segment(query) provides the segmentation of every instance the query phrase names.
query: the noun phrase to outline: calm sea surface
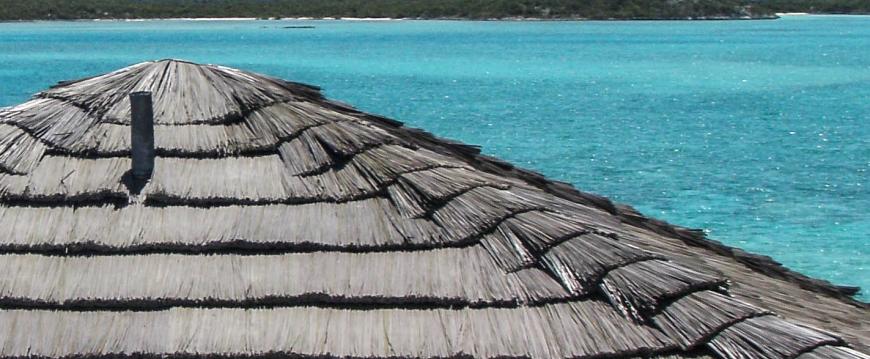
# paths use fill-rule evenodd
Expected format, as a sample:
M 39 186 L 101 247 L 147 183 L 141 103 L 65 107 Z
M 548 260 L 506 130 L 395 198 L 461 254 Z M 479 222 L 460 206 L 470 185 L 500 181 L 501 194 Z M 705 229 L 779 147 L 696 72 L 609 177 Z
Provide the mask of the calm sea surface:
M 400 21 L 386 22 L 292 21 L 0 23 L 0 107 L 16 104 L 57 81 L 95 75 L 140 61 L 173 57 L 237 67 L 322 86 L 327 95 L 368 111 L 395 118 L 444 136 L 483 146 L 485 152 L 634 206 L 644 212 L 681 225 L 708 229 L 710 238 L 773 257 L 791 268 L 841 284 L 870 288 L 870 22 L 870 17 L 810 16 L 768 21 L 666 22 L 474 22 Z M 314 25 L 316 29 L 284 29 L 291 25 Z M 863 290 L 861 299 L 870 300 L 870 291 Z

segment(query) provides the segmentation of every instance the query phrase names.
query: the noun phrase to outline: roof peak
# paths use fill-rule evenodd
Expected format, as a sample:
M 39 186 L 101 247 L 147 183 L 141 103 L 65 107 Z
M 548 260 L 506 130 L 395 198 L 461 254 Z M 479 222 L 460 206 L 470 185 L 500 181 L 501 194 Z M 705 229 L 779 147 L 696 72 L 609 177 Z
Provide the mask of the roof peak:
M 191 64 L 201 66 L 209 66 L 209 64 L 203 64 L 194 62 L 189 60 L 172 58 L 166 58 L 162 59 L 156 60 L 150 62 L 179 62 Z M 145 61 L 148 62 L 150 61 Z
M 145 91 L 154 93 L 155 124 L 178 125 L 201 123 L 220 123 L 237 118 L 247 111 L 280 102 L 297 100 L 313 96 L 311 87 L 287 82 L 279 79 L 222 66 L 196 63 L 180 59 L 164 59 L 137 63 L 103 75 L 75 81 L 62 82 L 48 90 L 40 93 L 35 97 L 59 100 L 84 110 L 98 119 L 99 123 L 129 124 L 130 109 L 127 97 L 130 93 Z
M 241 71 L 241 70 L 226 66 L 217 64 L 209 63 L 201 63 L 194 61 L 185 59 L 177 58 L 165 58 L 161 59 L 144 61 L 138 63 L 132 64 L 124 68 L 127 68 L 142 64 L 146 64 L 151 63 L 155 64 L 176 63 L 191 65 L 199 67 L 210 67 L 230 69 L 237 71 Z

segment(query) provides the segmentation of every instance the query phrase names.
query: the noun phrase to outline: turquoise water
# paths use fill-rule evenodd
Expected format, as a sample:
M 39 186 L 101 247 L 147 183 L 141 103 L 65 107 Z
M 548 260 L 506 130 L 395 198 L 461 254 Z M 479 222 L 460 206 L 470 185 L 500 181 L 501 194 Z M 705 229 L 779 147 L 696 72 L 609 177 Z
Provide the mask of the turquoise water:
M 485 152 L 632 205 L 646 213 L 685 226 L 708 229 L 712 238 L 772 257 L 797 270 L 841 284 L 870 288 L 870 123 L 870 17 L 835 17 L 814 16 L 765 21 L 670 22 L 305 22 L 316 29 L 282 29 L 296 21 L 0 23 L 0 106 L 16 104 L 59 80 L 95 75 L 140 61 L 172 57 L 228 65 L 322 86 L 327 95 L 448 137 L 483 146 Z M 860 298 L 870 299 L 867 289 Z

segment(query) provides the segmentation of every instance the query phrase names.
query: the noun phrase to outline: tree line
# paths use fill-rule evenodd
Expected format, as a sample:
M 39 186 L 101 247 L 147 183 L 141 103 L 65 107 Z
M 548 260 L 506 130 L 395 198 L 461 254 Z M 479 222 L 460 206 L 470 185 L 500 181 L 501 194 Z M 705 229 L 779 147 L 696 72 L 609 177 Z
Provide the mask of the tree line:
M 381 17 L 404 18 L 455 18 L 468 19 L 535 18 L 556 19 L 565 18 L 604 19 L 661 19 L 767 17 L 779 12 L 870 13 L 870 1 L 864 0 L 484 0 L 264 0 L 39 0 L 0 0 L 0 20 L 45 20 L 196 17 L 243 17 L 266 18 L 297 17 Z

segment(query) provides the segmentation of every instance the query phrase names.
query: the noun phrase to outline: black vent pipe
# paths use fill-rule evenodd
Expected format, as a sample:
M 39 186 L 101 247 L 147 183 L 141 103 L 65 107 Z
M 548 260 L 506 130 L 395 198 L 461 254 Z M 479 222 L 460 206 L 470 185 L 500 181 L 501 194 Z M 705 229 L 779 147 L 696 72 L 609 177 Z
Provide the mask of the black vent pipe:
M 131 114 L 131 142 L 132 174 L 134 178 L 141 180 L 147 180 L 152 174 L 154 167 L 155 150 L 154 143 L 154 126 L 152 96 L 150 92 L 134 92 L 130 94 Z

